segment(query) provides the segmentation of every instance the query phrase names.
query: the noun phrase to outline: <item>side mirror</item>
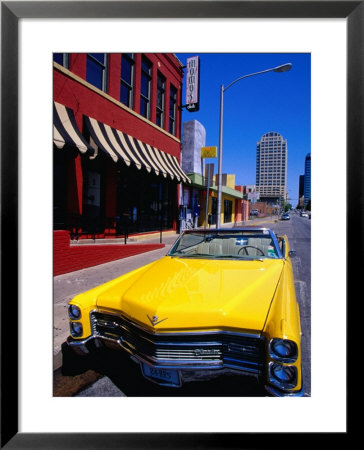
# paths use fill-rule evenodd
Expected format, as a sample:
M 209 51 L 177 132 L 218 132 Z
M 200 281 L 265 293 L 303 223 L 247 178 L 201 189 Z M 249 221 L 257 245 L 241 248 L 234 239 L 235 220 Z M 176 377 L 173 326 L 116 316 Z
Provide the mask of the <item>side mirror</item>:
M 295 257 L 296 255 L 296 251 L 292 249 L 293 250 L 290 250 L 288 254 L 290 258 L 291 257 Z

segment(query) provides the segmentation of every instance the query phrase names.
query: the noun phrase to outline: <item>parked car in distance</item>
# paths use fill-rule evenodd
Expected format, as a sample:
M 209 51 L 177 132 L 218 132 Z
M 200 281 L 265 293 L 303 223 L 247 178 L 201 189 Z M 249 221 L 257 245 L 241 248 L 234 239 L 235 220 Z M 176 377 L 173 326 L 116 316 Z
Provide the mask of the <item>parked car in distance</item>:
M 259 211 L 257 209 L 253 209 L 250 211 L 250 215 L 253 216 L 257 216 L 259 215 Z
M 281 217 L 281 220 L 290 220 L 290 216 L 288 212 L 284 213 Z
M 129 353 L 132 360 L 139 365 L 143 376 L 159 385 L 179 387 L 184 383 L 229 374 L 252 375 L 273 396 L 303 396 L 304 388 L 301 366 L 301 331 L 299 306 L 296 300 L 291 258 L 295 252 L 291 250 L 286 236 L 278 236 L 269 228 L 248 227 L 240 229 L 187 230 L 182 233 L 167 255 L 158 260 L 75 297 L 69 303 L 70 336 L 67 341 L 69 347 L 82 356 L 104 346 Z
M 304 217 L 308 218 L 309 216 L 307 212 L 303 211 L 300 213 L 301 218 L 302 217 Z

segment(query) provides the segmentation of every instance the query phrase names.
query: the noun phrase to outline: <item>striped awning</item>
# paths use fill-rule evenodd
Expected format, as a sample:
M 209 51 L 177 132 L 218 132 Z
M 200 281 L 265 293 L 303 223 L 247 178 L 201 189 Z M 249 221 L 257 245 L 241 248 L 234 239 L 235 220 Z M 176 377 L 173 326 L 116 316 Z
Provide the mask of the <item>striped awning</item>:
M 124 161 L 128 166 L 134 165 L 139 169 L 144 168 L 149 172 L 153 172 L 157 175 L 161 175 L 165 177 L 169 177 L 173 180 L 180 182 L 191 183 L 191 181 L 179 165 L 177 158 L 137 139 L 90 117 L 85 117 L 85 122 L 92 138 L 98 147 L 109 155 L 116 162 L 120 160 Z
M 78 127 L 75 119 L 73 110 L 59 103 L 54 102 L 53 117 L 53 140 L 55 145 L 59 148 L 63 148 L 67 144 L 74 146 L 76 146 L 81 153 L 91 152 L 93 155 L 94 151 L 82 135 Z

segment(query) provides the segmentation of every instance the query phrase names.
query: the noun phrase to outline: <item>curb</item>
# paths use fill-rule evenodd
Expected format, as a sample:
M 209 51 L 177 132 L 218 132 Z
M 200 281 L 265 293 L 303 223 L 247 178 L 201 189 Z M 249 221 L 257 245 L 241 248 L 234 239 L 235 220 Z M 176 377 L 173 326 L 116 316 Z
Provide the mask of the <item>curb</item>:
M 53 372 L 54 372 L 60 369 L 62 366 L 63 361 L 62 360 L 62 351 L 60 350 L 55 354 L 53 356 Z

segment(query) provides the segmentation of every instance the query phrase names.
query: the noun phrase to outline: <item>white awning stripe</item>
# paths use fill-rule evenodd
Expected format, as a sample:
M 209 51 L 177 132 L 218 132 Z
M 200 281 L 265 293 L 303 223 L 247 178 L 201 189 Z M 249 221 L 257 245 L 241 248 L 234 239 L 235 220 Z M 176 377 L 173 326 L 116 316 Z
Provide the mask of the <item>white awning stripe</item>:
M 154 149 L 156 156 L 160 162 L 163 166 L 168 168 L 168 172 L 170 173 L 171 177 L 176 178 L 177 181 L 180 181 L 180 178 L 174 169 L 169 163 L 165 155 L 167 155 L 163 152 L 160 152 L 160 151 L 154 148 Z
M 176 175 L 174 172 L 164 160 L 161 155 L 161 152 L 154 147 L 150 147 L 150 150 L 153 152 L 154 156 L 158 162 L 159 165 L 164 168 L 164 169 L 168 174 L 171 178 L 173 181 L 176 177 Z
M 163 157 L 165 157 L 168 161 L 170 165 L 174 170 L 177 175 L 176 176 L 184 181 L 185 181 L 185 177 L 181 175 L 181 174 L 177 168 L 175 166 L 173 158 L 170 154 L 164 154 Z
M 152 168 L 148 161 L 147 160 L 143 155 L 142 151 L 138 148 L 134 138 L 130 136 L 126 135 L 125 136 L 126 139 L 129 143 L 129 148 L 134 154 L 141 162 L 147 170 L 149 172 L 151 172 Z
M 154 170 L 157 176 L 158 175 L 162 172 L 162 173 L 166 178 L 167 174 L 161 171 L 161 169 L 157 163 L 150 154 L 146 146 L 146 144 L 139 140 L 135 140 L 141 153 L 142 153 L 145 159 L 147 159 L 149 163 Z
M 53 115 L 53 140 L 55 145 L 59 148 L 63 148 L 66 144 L 69 145 L 76 146 L 81 153 L 85 153 L 88 151 L 93 153 L 93 149 L 91 147 L 86 141 L 78 128 L 74 115 L 73 110 L 57 102 L 54 102 Z
M 115 162 L 119 159 L 123 161 L 129 166 L 132 162 L 139 170 L 143 167 L 149 172 L 153 171 L 157 175 L 161 174 L 165 177 L 169 176 L 173 180 L 191 182 L 180 166 L 176 158 L 152 146 L 118 130 L 102 123 L 94 119 L 87 117 L 85 121 L 91 135 L 98 146 L 105 152 L 110 155 Z
M 182 170 L 183 169 L 179 170 L 179 165 L 177 160 L 172 157 L 172 155 L 166 153 L 162 156 L 167 159 L 170 166 L 171 167 L 172 167 L 176 174 L 176 176 L 184 182 L 186 182 L 186 180 L 189 180 Z M 177 161 L 177 165 L 176 163 Z
M 169 169 L 169 168 L 164 165 L 163 161 L 159 161 L 157 154 L 158 154 L 158 150 L 148 144 L 144 143 L 144 146 L 146 150 L 155 163 L 160 169 L 160 171 L 163 175 L 165 177 L 170 176 L 172 180 L 174 179 L 174 175 Z
M 104 131 L 100 127 L 101 124 L 96 120 L 92 118 L 86 117 L 86 123 L 88 126 L 89 131 L 93 139 L 99 148 L 100 148 L 105 152 L 110 155 L 114 162 L 118 161 L 119 157 L 115 150 L 109 143 L 106 139 Z
M 128 155 L 131 161 L 135 164 L 138 169 L 142 169 L 142 164 L 140 161 L 134 154 L 130 149 L 129 145 L 126 139 L 126 135 L 120 131 L 115 129 L 114 130 L 114 134 L 115 132 L 118 139 L 118 140 L 126 154 Z
M 114 149 L 116 149 L 117 152 L 128 166 L 130 166 L 131 162 L 130 158 L 127 155 L 117 141 L 117 140 L 113 132 L 114 131 L 110 126 L 106 125 L 104 125 L 105 130 L 110 143 Z
M 180 175 L 183 181 L 186 182 L 186 181 L 190 183 L 191 183 L 191 181 L 188 177 L 183 171 L 176 157 L 171 155 L 170 155 L 172 162 L 177 171 Z

